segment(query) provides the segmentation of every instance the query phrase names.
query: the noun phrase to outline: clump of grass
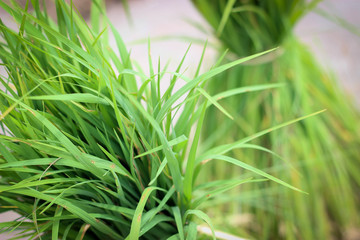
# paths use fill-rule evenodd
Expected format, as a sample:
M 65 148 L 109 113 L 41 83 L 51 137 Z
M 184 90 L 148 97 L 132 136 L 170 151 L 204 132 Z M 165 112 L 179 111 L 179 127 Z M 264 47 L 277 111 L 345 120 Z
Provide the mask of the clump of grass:
M 238 126 L 236 130 L 230 127 L 226 118 L 213 111 L 209 112 L 205 121 L 209 132 L 218 127 L 214 135 L 223 136 L 220 142 L 231 142 L 295 116 L 325 108 L 327 112 L 318 118 L 314 118 L 269 134 L 253 143 L 267 148 L 268 153 L 261 153 L 250 146 L 234 151 L 234 157 L 268 171 L 309 193 L 307 196 L 276 187 L 270 182 L 254 185 L 244 185 L 240 191 L 232 191 L 233 197 L 217 198 L 218 205 L 228 203 L 231 198 L 234 204 L 225 204 L 212 212 L 236 212 L 241 216 L 250 213 L 250 221 L 236 229 L 232 226 L 221 225 L 236 232 L 242 229 L 242 233 L 260 239 L 344 239 L 349 229 L 358 229 L 360 225 L 358 213 L 360 209 L 359 193 L 360 181 L 358 174 L 360 163 L 359 113 L 353 103 L 333 78 L 321 68 L 307 48 L 293 35 L 292 30 L 297 20 L 314 6 L 319 1 L 213 1 L 193 0 L 196 6 L 213 27 L 216 35 L 230 52 L 227 59 L 261 51 L 270 47 L 279 46 L 277 53 L 237 67 L 219 76 L 208 84 L 210 94 L 254 84 L 270 84 L 283 83 L 285 87 L 274 90 L 227 99 L 220 102 L 234 118 Z M 219 173 L 218 177 L 238 176 L 242 172 L 219 163 L 214 163 L 212 173 Z M 206 146 L 210 147 L 218 143 L 219 139 L 209 135 L 204 138 Z M 249 190 L 252 194 L 248 199 L 236 196 L 246 196 Z M 211 179 L 214 175 L 204 174 L 204 179 Z M 218 224 L 224 223 L 223 219 L 218 219 Z M 274 152 L 279 155 L 270 154 Z
M 238 56 L 246 56 L 272 48 L 279 46 L 292 30 L 297 21 L 317 4 L 319 0 L 306 1 L 302 0 L 276 1 L 260 1 L 252 0 L 238 1 L 234 0 L 224 1 L 209 0 L 211 1 L 197 0 L 193 0 L 194 4 L 203 15 L 208 22 L 214 29 L 214 33 L 224 44 L 230 51 Z
M 216 67 L 200 75 L 198 70 L 193 78 L 187 78 L 180 72 L 182 61 L 173 73 L 159 67 L 155 70 L 149 53 L 149 76 L 134 69 L 128 52 L 119 34 L 103 13 L 102 2 L 93 1 L 90 28 L 72 5 L 68 5 L 62 0 L 56 0 L 57 23 L 53 21 L 47 14 L 45 5 L 42 12 L 39 1 L 32 1 L 34 13 L 27 13 L 29 0 L 24 10 L 14 1 L 10 5 L 0 0 L 0 6 L 12 16 L 19 26 L 18 31 L 11 30 L 0 21 L 2 42 L 0 46 L 0 58 L 7 75 L 0 77 L 2 87 L 0 93 L 0 124 L 2 131 L 0 138 L 0 212 L 14 210 L 22 216 L 14 221 L 0 223 L 1 233 L 21 230 L 17 237 L 49 239 L 189 239 L 197 239 L 197 224 L 202 221 L 209 224 L 214 239 L 214 229 L 209 216 L 201 210 L 204 202 L 228 190 L 245 183 L 258 182 L 269 179 L 292 189 L 298 189 L 252 166 L 225 155 L 240 143 L 211 148 L 200 154 L 198 150 L 200 136 L 205 114 L 209 106 L 214 105 L 222 112 L 227 113 L 202 87 L 211 78 L 230 68 L 263 54 L 258 54 Z M 223 161 L 233 166 L 246 169 L 256 176 L 230 179 L 195 184 L 198 176 L 210 160 Z M 164 94 L 160 94 L 160 85 L 164 76 L 170 76 L 170 84 Z M 107 41 L 110 31 L 115 38 L 118 50 L 109 47 Z M 219 93 L 218 97 L 230 97 L 246 89 L 238 89 L 237 91 Z M 243 139 L 243 143 L 268 133 L 271 129 Z M 175 91 L 174 86 L 177 81 L 184 81 L 184 86 Z M 299 118 L 272 128 L 277 129 L 304 118 Z M 266 89 L 273 86 L 264 85 L 247 89 L 253 90 Z M 197 130 L 190 134 L 195 125 Z

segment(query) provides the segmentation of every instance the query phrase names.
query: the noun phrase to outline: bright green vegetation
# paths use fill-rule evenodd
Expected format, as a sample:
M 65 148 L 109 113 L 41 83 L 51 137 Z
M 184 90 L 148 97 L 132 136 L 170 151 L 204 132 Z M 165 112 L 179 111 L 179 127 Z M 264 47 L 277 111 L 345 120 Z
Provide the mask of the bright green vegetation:
M 360 227 L 359 217 L 360 207 L 359 194 L 360 180 L 358 172 L 360 165 L 360 135 L 359 114 L 352 102 L 341 89 L 333 78 L 323 71 L 307 48 L 298 41 L 292 32 L 292 28 L 299 18 L 316 4 L 316 1 L 218 1 L 194 0 L 195 5 L 214 28 L 214 32 L 222 42 L 224 47 L 230 50 L 229 59 L 250 54 L 280 45 L 280 48 L 268 55 L 232 69 L 209 82 L 208 87 L 210 94 L 256 84 L 284 84 L 285 87 L 264 91 L 258 94 L 251 93 L 218 102 L 234 117 L 237 126 L 235 130 L 227 118 L 216 111 L 209 111 L 204 124 L 207 128 L 204 132 L 213 134 L 223 138 L 215 138 L 208 135 L 204 137 L 204 145 L 210 147 L 226 142 L 232 142 L 292 118 L 324 108 L 328 111 L 321 115 L 271 133 L 254 142 L 259 146 L 266 147 L 267 154 L 257 151 L 258 147 L 248 146 L 248 149 L 236 149 L 231 156 L 268 172 L 305 191 L 308 195 L 300 194 L 275 185 L 271 182 L 243 186 L 225 197 L 222 196 L 214 200 L 213 207 L 208 213 L 217 216 L 220 211 L 226 216 L 235 215 L 227 221 L 222 218 L 213 218 L 216 225 L 245 237 L 260 239 L 344 239 L 349 229 Z M 246 176 L 243 171 L 215 162 L 207 172 L 202 175 L 203 179 L 211 180 L 215 177 Z M 244 223 L 235 225 L 236 219 L 249 219 Z
M 258 54 L 215 67 L 201 75 L 198 70 L 193 78 L 185 77 L 181 69 L 183 60 L 174 72 L 161 68 L 159 60 L 155 69 L 149 50 L 149 76 L 140 69 L 134 69 L 128 52 L 118 32 L 102 13 L 101 2 L 96 1 L 92 8 L 90 28 L 76 10 L 61 0 L 55 1 L 57 17 L 56 24 L 40 7 L 39 1 L 33 0 L 34 13 L 29 13 L 14 2 L 10 5 L 0 0 L 0 6 L 13 16 L 19 27 L 15 32 L 0 22 L 1 41 L 0 48 L 0 58 L 7 75 L 0 77 L 2 87 L 0 93 L 0 123 L 2 134 L 0 138 L 0 212 L 14 210 L 23 217 L 13 221 L 0 223 L 0 232 L 20 231 L 19 236 L 33 239 L 40 235 L 42 239 L 189 239 L 197 239 L 197 223 L 206 222 L 212 229 L 210 217 L 202 211 L 204 204 L 227 191 L 244 183 L 257 184 L 266 180 L 271 180 L 302 194 L 300 190 L 273 176 L 229 155 L 232 150 L 244 146 L 250 146 L 248 142 L 270 132 L 305 118 L 301 117 L 247 137 L 241 141 L 212 148 L 200 152 L 199 141 L 206 111 L 212 104 L 223 114 L 230 116 L 218 103 L 218 98 L 229 98 L 245 91 L 255 91 L 278 87 L 278 83 L 240 88 L 211 96 L 201 87 L 215 76 L 230 68 L 263 54 Z M 209 162 L 222 161 L 235 168 L 246 169 L 249 175 L 215 181 L 195 181 Z M 159 94 L 163 77 L 170 78 L 170 83 L 164 94 Z M 111 34 L 116 39 L 117 49 L 109 48 L 107 41 Z M 175 91 L 174 86 L 177 81 L 182 81 L 184 86 Z

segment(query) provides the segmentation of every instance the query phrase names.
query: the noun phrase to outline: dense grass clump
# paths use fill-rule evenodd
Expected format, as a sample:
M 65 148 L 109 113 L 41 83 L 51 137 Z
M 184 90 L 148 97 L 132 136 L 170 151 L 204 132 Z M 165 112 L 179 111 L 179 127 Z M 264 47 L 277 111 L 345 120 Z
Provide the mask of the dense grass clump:
M 93 1 L 90 28 L 72 5 L 68 5 L 62 0 L 56 0 L 56 23 L 47 14 L 45 6 L 41 7 L 39 1 L 32 1 L 34 13 L 28 12 L 30 1 L 23 10 L 14 0 L 11 5 L 0 0 L 0 6 L 13 17 L 19 28 L 13 31 L 0 21 L 1 42 L 0 47 L 0 58 L 7 75 L 1 76 L 0 107 L 0 124 L 2 133 L 0 137 L 0 212 L 15 211 L 22 216 L 17 220 L 0 223 L 1 232 L 20 231 L 18 237 L 53 239 L 197 239 L 197 223 L 206 221 L 214 235 L 210 218 L 202 209 L 205 202 L 243 183 L 260 182 L 269 179 L 292 189 L 298 189 L 254 167 L 227 155 L 231 150 L 272 130 L 260 132 L 235 143 L 209 148 L 201 153 L 198 147 L 204 116 L 209 106 L 214 105 L 222 112 L 229 115 L 218 103 L 218 98 L 228 98 L 242 92 L 271 88 L 275 85 L 254 86 L 220 93 L 215 97 L 209 95 L 202 87 L 208 80 L 226 70 L 263 54 L 258 54 L 216 67 L 200 75 L 198 70 L 193 78 L 186 77 L 181 73 L 182 61 L 174 72 L 162 70 L 159 62 L 155 70 L 149 53 L 149 76 L 134 68 L 128 52 L 119 34 L 103 14 L 102 2 Z M 251 175 L 206 182 L 195 181 L 208 162 L 216 161 L 246 169 Z M 165 76 L 171 79 L 165 93 L 160 94 L 160 86 Z M 107 42 L 111 32 L 119 49 L 110 48 Z M 176 81 L 183 81 L 183 87 L 174 90 Z M 272 128 L 276 129 L 301 119 L 299 118 Z
M 214 212 L 220 211 L 237 212 L 232 219 L 251 219 L 237 227 L 221 225 L 236 232 L 242 229 L 242 233 L 260 239 L 345 239 L 349 230 L 360 227 L 358 214 L 360 210 L 359 192 L 360 182 L 358 171 L 360 167 L 360 142 L 359 113 L 352 102 L 333 78 L 321 68 L 308 49 L 294 35 L 292 30 L 297 20 L 314 6 L 318 1 L 214 1 L 193 0 L 194 4 L 214 28 L 214 32 L 221 41 L 224 47 L 230 50 L 227 60 L 260 51 L 269 47 L 280 46 L 275 52 L 232 69 L 208 83 L 208 89 L 211 94 L 254 84 L 284 84 L 284 87 L 258 94 L 249 94 L 219 101 L 222 105 L 234 118 L 237 125 L 236 130 L 227 124 L 228 120 L 214 111 L 210 111 L 205 120 L 206 133 L 217 127 L 215 134 L 224 138 L 212 138 L 208 135 L 204 140 L 204 145 L 209 147 L 224 142 L 232 142 L 293 117 L 324 108 L 328 111 L 322 115 L 271 133 L 254 143 L 267 148 L 269 153 L 261 153 L 252 149 L 241 149 L 234 151 L 232 156 L 270 172 L 309 193 L 309 195 L 302 195 L 274 185 L 270 182 L 254 185 L 244 185 L 240 192 L 235 190 L 232 197 L 218 199 L 219 204 L 227 203 L 231 199 L 235 200 L 230 204 L 225 205 Z M 231 175 L 237 176 L 243 172 L 218 163 L 213 163 L 212 172 L 222 172 L 223 177 Z M 246 197 L 248 192 L 252 193 L 248 199 L 236 197 L 240 194 Z M 204 174 L 205 179 L 211 179 L 214 175 Z M 223 219 L 219 219 L 218 224 L 224 223 Z

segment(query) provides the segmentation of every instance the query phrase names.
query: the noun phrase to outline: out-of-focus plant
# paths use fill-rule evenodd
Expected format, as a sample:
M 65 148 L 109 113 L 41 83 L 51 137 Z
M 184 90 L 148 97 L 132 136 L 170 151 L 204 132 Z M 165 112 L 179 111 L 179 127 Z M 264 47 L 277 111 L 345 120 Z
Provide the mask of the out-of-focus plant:
M 359 228 L 359 192 L 360 180 L 358 172 L 360 168 L 360 137 L 359 114 L 353 103 L 333 78 L 321 68 L 308 49 L 293 35 L 293 27 L 300 18 L 315 6 L 318 1 L 245 1 L 193 0 L 195 5 L 213 28 L 214 33 L 229 52 L 227 60 L 278 46 L 277 50 L 261 58 L 241 65 L 217 77 L 208 84 L 208 89 L 211 94 L 254 84 L 285 84 L 284 88 L 264 91 L 259 94 L 249 94 L 219 101 L 222 105 L 234 118 L 237 125 L 236 129 L 229 125 L 228 120 L 214 111 L 210 111 L 203 125 L 207 127 L 204 148 L 226 142 L 231 142 L 295 116 L 323 108 L 329 110 L 320 117 L 307 120 L 272 133 L 253 142 L 266 148 L 267 153 L 258 152 L 259 148 L 250 145 L 234 150 L 234 157 L 250 164 L 255 165 L 296 186 L 307 191 L 310 195 L 303 195 L 280 188 L 269 182 L 261 184 L 244 186 L 232 192 L 233 196 L 220 196 L 217 201 L 222 207 L 212 209 L 209 214 L 223 212 L 228 216 L 234 213 L 232 218 L 226 220 L 219 218 L 217 223 L 236 232 L 262 239 L 344 239 L 351 228 Z M 243 176 L 243 172 L 220 163 L 213 163 L 212 168 L 201 176 L 207 180 L 214 177 Z M 239 222 L 240 226 L 234 226 L 234 222 Z M 230 227 L 227 222 L 233 223 Z

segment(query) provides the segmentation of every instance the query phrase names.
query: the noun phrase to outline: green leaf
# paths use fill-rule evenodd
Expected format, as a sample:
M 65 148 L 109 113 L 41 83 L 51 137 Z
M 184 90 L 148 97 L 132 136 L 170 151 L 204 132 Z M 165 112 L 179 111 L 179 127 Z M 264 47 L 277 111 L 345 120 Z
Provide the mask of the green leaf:
M 54 240 L 58 240 L 59 234 L 59 232 L 60 220 L 55 220 L 53 221 L 52 232 L 52 239 Z M 58 217 L 62 215 L 63 208 L 61 206 L 57 206 L 56 211 L 54 217 Z
M 212 224 L 211 220 L 208 215 L 203 212 L 204 211 L 196 210 L 187 210 L 184 215 L 184 219 L 186 220 L 187 219 L 189 215 L 194 215 L 196 216 L 207 223 L 211 229 L 212 235 L 213 240 L 216 240 L 214 228 Z
M 196 90 L 200 92 L 203 96 L 207 98 L 211 104 L 212 104 L 228 117 L 232 120 L 234 119 L 219 103 L 214 99 L 216 98 L 211 97 L 206 91 L 201 88 L 196 88 Z
M 32 96 L 28 97 L 28 99 L 37 100 L 47 100 L 66 101 L 82 102 L 87 103 L 96 103 L 100 104 L 109 105 L 109 102 L 101 98 L 91 94 L 85 93 L 75 93 L 71 94 L 52 95 Z
M 232 11 L 232 9 L 234 5 L 236 2 L 236 0 L 229 0 L 229 2 L 228 0 L 223 14 L 217 30 L 217 36 L 220 37 L 226 24 L 229 17 Z
M 267 178 L 271 180 L 289 188 L 295 190 L 299 192 L 305 193 L 307 193 L 303 191 L 279 179 L 256 168 L 238 160 L 234 158 L 226 156 L 220 155 L 210 155 L 209 158 L 214 159 L 221 160 L 235 165 L 250 171 Z
M 186 136 L 182 135 L 181 136 L 174 139 L 168 142 L 169 146 L 171 147 L 178 144 L 188 140 Z M 154 148 L 138 155 L 134 158 L 139 158 L 153 153 L 164 149 L 163 145 L 161 145 L 159 146 Z
M 126 240 L 135 240 L 139 239 L 140 235 L 140 233 L 141 221 L 143 212 L 146 202 L 148 199 L 151 193 L 155 190 L 161 190 L 160 188 L 154 187 L 147 187 L 143 192 L 141 196 L 141 198 L 136 208 L 135 213 L 133 218 L 129 235 L 126 238 Z
M 174 216 L 175 220 L 179 235 L 180 239 L 181 240 L 185 240 L 184 233 L 182 217 L 180 211 L 179 207 L 172 207 L 172 209 Z
M 202 161 L 208 159 L 209 159 L 209 155 L 215 155 L 222 154 L 226 153 L 231 150 L 237 148 L 250 141 L 264 135 L 268 133 L 287 126 L 310 117 L 314 116 L 323 112 L 327 110 L 322 110 L 317 112 L 289 121 L 267 129 L 254 134 L 250 136 L 230 144 L 221 145 L 211 149 L 204 153 L 200 156 L 197 159 L 196 163 L 198 164 Z
M 206 110 L 206 100 L 203 104 L 201 115 L 198 121 L 197 129 L 196 130 L 193 141 L 191 144 L 191 146 L 188 159 L 186 164 L 186 168 L 184 180 L 184 195 L 186 199 L 184 200 L 190 202 L 192 197 L 193 180 L 195 165 L 196 156 L 196 152 L 198 148 L 198 142 L 199 144 L 201 130 Z

